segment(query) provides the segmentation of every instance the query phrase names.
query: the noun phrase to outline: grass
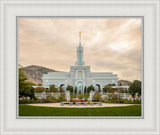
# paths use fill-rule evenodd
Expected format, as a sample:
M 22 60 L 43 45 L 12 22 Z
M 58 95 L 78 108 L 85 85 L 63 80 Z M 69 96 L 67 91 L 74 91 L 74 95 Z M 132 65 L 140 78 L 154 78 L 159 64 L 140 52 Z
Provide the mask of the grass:
M 19 116 L 141 116 L 141 105 L 137 105 L 122 107 L 112 107 L 94 108 L 61 108 L 51 107 L 47 107 L 31 106 L 23 104 L 20 104 L 19 107 Z

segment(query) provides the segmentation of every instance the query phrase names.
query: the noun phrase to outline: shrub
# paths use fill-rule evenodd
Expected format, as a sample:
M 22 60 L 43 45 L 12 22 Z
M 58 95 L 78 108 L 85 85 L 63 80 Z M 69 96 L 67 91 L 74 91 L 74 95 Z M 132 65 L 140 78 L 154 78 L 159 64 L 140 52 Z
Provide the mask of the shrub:
M 83 98 L 83 95 L 79 94 L 78 97 L 80 100 Z
M 22 98 L 24 99 L 20 100 L 19 101 L 20 104 L 23 104 L 28 103 L 26 104 L 31 103 L 36 103 L 36 100 L 32 99 Z
M 126 99 L 122 99 L 119 94 L 108 94 L 108 98 L 107 98 L 103 101 L 106 103 L 118 103 L 131 104 L 141 104 L 141 100 L 135 99 L 133 101 L 130 99 L 131 100 Z
M 108 91 L 109 93 L 113 92 L 113 88 L 110 86 L 106 85 L 103 89 L 103 91 L 107 93 Z
M 46 103 L 54 103 L 55 101 L 55 97 L 53 96 L 47 96 L 46 101 Z
M 122 100 L 119 94 L 117 94 L 111 93 L 113 94 L 108 94 L 108 99 L 106 96 L 105 102 L 110 103 L 121 103 L 122 101 Z
M 90 101 L 86 102 L 89 104 L 92 102 Z
M 58 96 L 57 102 L 59 102 L 66 101 L 65 96 L 64 94 L 60 94 L 60 96 Z
M 98 102 L 103 100 L 102 97 L 102 95 L 100 94 L 95 94 L 93 98 L 93 101 Z
M 78 94 L 81 95 L 81 89 Z
M 58 92 L 58 88 L 55 87 L 55 85 L 51 85 L 49 89 L 49 92 Z
M 34 91 L 37 93 L 46 92 L 46 88 L 42 87 L 36 87 L 38 88 L 34 88 Z
M 112 93 L 111 95 L 111 99 L 113 103 L 120 103 L 121 102 L 121 98 L 119 94 L 116 94 Z
M 76 98 L 76 95 L 74 94 L 72 94 L 72 98 Z
M 123 100 L 122 99 L 123 103 L 128 104 L 141 104 L 141 100 L 132 100 L 134 101 L 130 100 L 125 100 L 127 99 Z
M 75 95 L 74 94 L 70 94 L 70 101 L 72 101 Z
M 84 94 L 84 98 L 86 102 L 89 97 L 89 94 L 85 93 Z

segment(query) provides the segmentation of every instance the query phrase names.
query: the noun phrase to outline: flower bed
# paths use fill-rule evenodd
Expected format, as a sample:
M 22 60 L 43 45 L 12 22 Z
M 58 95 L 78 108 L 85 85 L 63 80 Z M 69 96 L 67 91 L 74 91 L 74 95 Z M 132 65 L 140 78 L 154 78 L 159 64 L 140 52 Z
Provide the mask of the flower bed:
M 73 103 L 78 102 L 86 102 L 88 101 L 82 100 L 72 100 Z

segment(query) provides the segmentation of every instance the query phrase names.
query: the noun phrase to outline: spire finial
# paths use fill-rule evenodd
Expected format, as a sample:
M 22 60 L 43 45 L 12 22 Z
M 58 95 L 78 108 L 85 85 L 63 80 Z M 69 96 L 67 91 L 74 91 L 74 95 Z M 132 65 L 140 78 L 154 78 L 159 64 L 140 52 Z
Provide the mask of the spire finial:
M 79 32 L 79 44 L 81 47 L 81 32 Z

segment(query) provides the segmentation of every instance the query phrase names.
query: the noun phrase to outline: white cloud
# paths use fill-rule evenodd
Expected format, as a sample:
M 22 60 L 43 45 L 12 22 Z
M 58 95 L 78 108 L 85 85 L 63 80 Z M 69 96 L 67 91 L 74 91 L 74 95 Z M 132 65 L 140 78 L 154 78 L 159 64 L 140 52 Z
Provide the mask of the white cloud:
M 92 71 L 101 72 L 101 71 L 108 72 L 118 73 L 119 78 L 131 80 L 137 79 L 141 79 L 141 23 L 140 19 L 19 19 L 19 63 L 23 66 L 32 65 L 34 64 L 51 68 L 61 71 L 69 71 L 69 66 L 74 65 L 76 58 L 76 49 L 78 45 L 79 39 L 79 32 L 82 31 L 82 45 L 84 49 L 84 59 L 86 64 L 91 66 Z

